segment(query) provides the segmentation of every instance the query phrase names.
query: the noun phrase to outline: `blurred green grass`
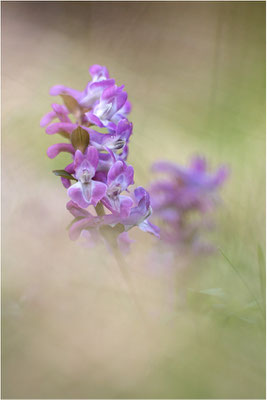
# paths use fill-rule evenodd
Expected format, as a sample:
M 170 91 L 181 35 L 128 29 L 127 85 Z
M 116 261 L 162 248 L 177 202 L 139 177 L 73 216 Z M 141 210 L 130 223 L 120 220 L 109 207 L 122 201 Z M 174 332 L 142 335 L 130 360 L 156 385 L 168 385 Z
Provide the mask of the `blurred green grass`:
M 3 256 L 2 290 L 3 308 L 2 368 L 3 398 L 265 398 L 265 323 L 251 292 L 263 307 L 262 288 L 266 284 L 260 273 L 261 258 L 259 248 L 265 252 L 265 2 L 189 3 L 64 3 L 10 3 L 2 3 L 3 92 L 2 97 Z M 213 256 L 197 259 L 185 283 L 189 303 L 171 318 L 165 308 L 165 283 L 150 276 L 145 269 L 155 242 L 140 232 L 133 232 L 136 242 L 127 260 L 146 308 L 159 310 L 159 315 L 144 328 L 120 282 L 118 288 L 118 273 L 113 261 L 98 249 L 88 252 L 69 242 L 65 228 L 70 219 L 65 210 L 66 194 L 51 170 L 63 167 L 69 158 L 61 155 L 55 160 L 48 160 L 44 152 L 49 145 L 58 141 L 58 137 L 47 136 L 39 126 L 39 121 L 55 99 L 49 98 L 48 91 L 53 84 L 64 84 L 81 90 L 89 78 L 87 68 L 94 63 L 107 65 L 118 84 L 125 84 L 133 109 L 131 116 L 134 126 L 134 134 L 131 140 L 129 161 L 135 168 L 135 183 L 147 186 L 152 178 L 150 170 L 151 163 L 160 158 L 185 164 L 193 153 L 205 154 L 213 169 L 222 162 L 230 166 L 231 175 L 222 192 L 223 205 L 216 213 L 216 229 L 210 238 L 226 255 L 242 277 L 237 274 L 219 251 Z M 218 287 L 224 293 L 222 297 L 207 295 L 199 291 Z M 115 282 L 111 283 L 108 271 L 112 271 Z

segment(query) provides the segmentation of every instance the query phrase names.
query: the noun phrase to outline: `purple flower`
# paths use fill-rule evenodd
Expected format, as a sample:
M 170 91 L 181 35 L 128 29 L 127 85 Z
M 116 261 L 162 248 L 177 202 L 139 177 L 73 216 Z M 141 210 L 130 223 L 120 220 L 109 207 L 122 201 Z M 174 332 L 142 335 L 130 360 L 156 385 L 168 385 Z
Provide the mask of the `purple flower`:
M 151 210 L 149 194 L 141 186 L 135 190 L 133 196 L 129 191 L 129 186 L 133 184 L 134 169 L 126 163 L 129 150 L 128 146 L 133 127 L 125 116 L 132 110 L 123 86 L 116 86 L 114 80 L 110 78 L 106 66 L 94 65 L 89 69 L 92 79 L 86 86 L 85 91 L 80 91 L 61 85 L 54 86 L 50 91 L 50 95 L 60 95 L 65 105 L 52 104 L 52 110 L 42 118 L 40 123 L 45 129 L 47 134 L 52 135 L 58 133 L 64 137 L 68 142 L 54 144 L 47 149 L 48 158 L 54 158 L 61 152 L 70 153 L 71 161 L 65 168 L 53 171 L 56 175 L 61 177 L 62 182 L 71 200 L 66 206 L 75 218 L 70 228 L 70 239 L 76 239 L 82 234 L 83 238 L 94 243 L 100 239 L 104 239 L 108 244 L 113 246 L 115 237 L 119 246 L 124 249 L 129 247 L 130 241 L 127 231 L 135 226 L 158 237 L 159 229 L 147 220 L 151 214 Z M 97 215 L 86 210 L 90 205 L 94 206 Z M 98 128 L 106 128 L 106 133 L 100 132 Z M 97 125 L 93 130 L 92 125 Z
M 108 69 L 104 66 L 100 66 L 102 65 L 95 64 L 89 68 L 89 71 L 93 79 L 93 82 L 99 82 L 103 80 L 108 80 L 109 78 L 109 74 Z
M 137 226 L 145 232 L 151 233 L 157 237 L 159 237 L 159 228 L 153 224 L 148 220 L 152 213 L 152 208 L 150 204 L 150 195 L 143 187 L 139 187 L 134 190 L 134 199 L 136 206 L 132 208 L 128 217 L 121 219 L 121 223 L 125 226 L 125 230 L 127 231 L 133 227 Z
M 93 79 L 87 85 L 84 91 L 78 91 L 74 89 L 67 87 L 63 85 L 56 85 L 51 88 L 50 93 L 52 96 L 63 95 L 67 95 L 71 97 L 76 100 L 79 105 L 85 108 L 90 108 L 100 97 L 103 91 L 104 90 L 115 83 L 114 79 L 109 79 L 109 74 L 107 68 L 103 66 L 98 65 L 94 65 L 88 69 Z
M 75 150 L 71 143 L 59 143 L 53 145 L 48 148 L 47 153 L 48 157 L 52 159 L 56 157 L 59 153 L 63 152 L 67 152 L 72 154 L 73 155 L 75 154 Z
M 47 134 L 52 135 L 58 133 L 63 133 L 66 138 L 70 138 L 71 133 L 78 127 L 78 124 L 75 124 L 71 122 L 56 122 L 51 124 L 46 127 L 46 132 Z
M 91 230 L 99 227 L 101 221 L 101 217 L 97 216 L 93 216 L 90 212 L 82 208 L 75 202 L 71 200 L 71 201 L 68 202 L 66 206 L 69 211 L 75 218 L 69 229 L 69 235 L 71 240 L 77 240 L 83 230 Z
M 98 163 L 99 158 L 97 149 L 89 145 L 84 155 L 79 149 L 75 153 L 74 162 L 75 178 L 79 181 L 73 185 L 69 187 L 68 192 L 69 197 L 82 208 L 85 208 L 92 204 L 95 206 L 104 196 L 106 192 L 106 185 L 101 182 L 95 181 L 92 179 L 95 175 L 96 170 Z
M 83 94 L 82 98 L 79 100 L 79 104 L 85 108 L 89 108 L 93 106 L 95 102 L 99 99 L 104 90 L 111 86 L 115 84 L 115 79 L 109 79 L 109 74 L 107 68 L 103 66 L 98 65 L 94 65 L 88 69 L 93 79 L 92 82 L 88 82 Z
M 51 123 L 53 119 L 58 118 L 61 122 L 66 123 L 71 123 L 71 121 L 68 116 L 69 112 L 66 106 L 64 105 L 60 105 L 55 103 L 51 105 L 53 110 L 48 113 L 42 118 L 40 122 L 40 126 L 43 127 Z
M 166 172 L 172 175 L 176 179 L 180 181 L 180 184 L 186 185 L 188 187 L 197 187 L 203 189 L 211 190 L 216 188 L 220 186 L 228 176 L 228 169 L 224 166 L 220 167 L 214 174 L 207 172 L 207 168 L 206 159 L 199 157 L 194 157 L 191 162 L 188 168 L 182 167 L 173 163 L 163 161 L 157 162 L 153 165 L 152 170 L 156 172 Z
M 105 206 L 107 208 L 114 213 L 118 214 L 122 217 L 127 217 L 133 204 L 133 200 L 129 196 L 121 195 L 123 191 L 127 190 L 128 186 L 134 183 L 133 179 L 134 171 L 133 166 L 128 166 L 122 161 L 116 161 L 113 165 L 109 170 L 107 176 L 107 187 L 106 196 L 103 197 L 102 202 Z
M 86 112 L 92 109 L 97 102 L 99 102 L 101 96 L 104 90 L 107 89 L 115 84 L 115 79 L 109 79 L 109 74 L 107 68 L 99 65 L 93 65 L 89 70 L 93 79 L 89 82 L 84 90 L 80 91 L 61 85 L 53 86 L 50 90 L 50 94 L 54 96 L 60 95 L 63 99 L 66 107 L 65 108 L 66 114 L 72 113 L 76 121 L 78 124 L 87 126 L 90 124 L 88 120 L 85 116 Z M 50 112 L 41 120 L 41 126 L 43 126 L 50 122 L 55 117 L 54 112 Z M 65 120 L 60 119 L 61 122 L 71 122 L 69 118 Z M 50 128 L 47 132 L 51 134 Z
M 83 240 L 83 244 L 90 248 L 94 246 L 99 242 L 104 240 L 108 247 L 110 246 L 110 240 L 107 240 L 105 236 L 101 233 L 101 229 L 109 229 L 109 235 L 112 231 L 115 237 L 119 248 L 122 252 L 128 252 L 133 241 L 128 237 L 128 232 L 117 230 L 110 226 L 110 216 L 103 216 L 101 217 L 92 215 L 89 211 L 80 208 L 72 201 L 67 202 L 67 208 L 71 214 L 76 218 L 71 225 L 69 231 L 69 235 L 71 240 L 77 240 L 81 236 Z
M 104 150 L 114 152 L 112 153 L 117 153 L 117 151 L 123 149 L 128 142 L 130 137 L 132 133 L 132 124 L 126 119 L 121 119 L 116 127 L 115 133 L 104 134 L 94 131 L 91 129 L 87 130 L 90 132 L 91 143 L 100 150 Z
M 177 209 L 186 211 L 193 208 L 198 210 L 204 212 L 212 207 L 214 200 L 212 193 L 216 194 L 216 190 L 220 187 L 228 175 L 228 169 L 224 166 L 220 167 L 216 172 L 212 174 L 207 171 L 206 161 L 202 158 L 198 157 L 194 157 L 191 162 L 188 168 L 183 167 L 169 162 L 157 162 L 152 167 L 152 171 L 167 173 L 170 179 L 157 181 L 151 185 L 152 205 L 154 210 L 165 209 L 167 204 Z
M 120 231 L 120 233 L 129 231 L 132 227 L 137 226 L 144 231 L 152 234 L 157 237 L 159 237 L 159 228 L 157 227 L 148 220 L 152 212 L 148 193 L 143 187 L 138 187 L 134 192 L 135 207 L 131 207 L 130 213 L 127 217 L 123 217 L 119 214 L 108 214 L 101 216 L 95 216 L 86 210 L 81 210 L 77 204 L 70 202 L 67 205 L 68 210 L 74 215 L 76 219 L 70 228 L 69 232 L 71 240 L 77 240 L 83 230 L 90 230 L 98 229 L 105 227 L 113 228 L 116 233 L 116 227 L 123 227 L 123 231 Z
M 51 96 L 66 95 L 70 96 L 71 97 L 77 101 L 79 103 L 83 96 L 83 92 L 81 91 L 76 90 L 63 85 L 56 85 L 51 88 L 49 93 L 50 93 Z
M 220 167 L 215 173 L 208 172 L 207 165 L 204 158 L 194 157 L 191 162 L 188 168 L 172 163 L 160 161 L 154 164 L 152 168 L 156 172 L 166 173 L 168 178 L 158 180 L 153 183 L 150 188 L 152 206 L 154 211 L 154 217 L 162 224 L 161 235 L 162 239 L 169 243 L 177 245 L 177 243 L 190 243 L 193 248 L 200 248 L 199 241 L 199 234 L 202 230 L 206 230 L 208 226 L 204 219 L 204 214 L 213 208 L 218 198 L 217 191 L 228 176 L 228 169 L 224 166 Z M 190 220 L 190 215 L 194 215 L 194 218 Z
M 92 123 L 100 127 L 106 127 L 112 131 L 116 131 L 116 126 L 121 119 L 123 119 L 130 109 L 126 103 L 127 99 L 127 93 L 123 91 L 124 86 L 118 87 L 115 85 L 104 90 L 102 94 L 99 102 L 97 102 L 92 111 L 86 113 L 88 120 Z

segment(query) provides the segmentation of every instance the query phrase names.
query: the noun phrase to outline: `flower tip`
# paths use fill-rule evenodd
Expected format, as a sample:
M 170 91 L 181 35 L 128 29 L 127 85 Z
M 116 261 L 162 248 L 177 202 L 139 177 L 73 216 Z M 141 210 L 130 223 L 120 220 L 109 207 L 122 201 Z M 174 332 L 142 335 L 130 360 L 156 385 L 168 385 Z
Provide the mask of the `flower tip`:
M 72 200 L 69 200 L 66 205 L 66 209 L 70 211 L 70 208 L 71 210 L 73 206 L 76 206 L 76 202 L 75 204 Z
M 47 124 L 46 120 L 46 116 L 42 117 L 42 119 L 40 121 L 40 127 L 42 127 L 42 128 L 46 126 Z
M 46 152 L 47 156 L 51 159 L 55 158 L 57 155 L 54 150 L 55 149 L 51 148 L 53 146 L 50 146 L 47 150 Z
M 62 93 L 63 87 L 62 85 L 56 85 L 52 87 L 51 86 L 49 93 L 50 95 L 55 96 L 56 96 Z

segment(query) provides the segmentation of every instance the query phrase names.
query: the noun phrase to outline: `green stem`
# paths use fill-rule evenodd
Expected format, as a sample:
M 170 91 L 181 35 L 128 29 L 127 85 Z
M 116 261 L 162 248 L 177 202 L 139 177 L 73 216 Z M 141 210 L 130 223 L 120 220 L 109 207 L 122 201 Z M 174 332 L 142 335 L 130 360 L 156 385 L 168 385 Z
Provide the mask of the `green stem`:
M 220 251 L 222 255 L 233 269 L 243 283 L 244 285 L 247 289 L 250 294 L 255 301 L 257 305 L 263 316 L 263 317 L 265 321 L 265 313 L 260 304 L 257 298 L 251 290 L 249 286 L 243 277 L 238 270 L 232 263 L 229 259 L 219 247 L 219 251 Z

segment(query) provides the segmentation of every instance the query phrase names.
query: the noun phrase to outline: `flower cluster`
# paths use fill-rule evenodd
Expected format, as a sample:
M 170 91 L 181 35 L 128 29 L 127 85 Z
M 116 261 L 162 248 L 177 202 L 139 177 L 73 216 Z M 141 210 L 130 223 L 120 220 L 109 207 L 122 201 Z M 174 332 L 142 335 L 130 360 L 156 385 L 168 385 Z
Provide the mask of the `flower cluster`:
M 177 248 L 189 244 L 190 248 L 198 250 L 210 248 L 210 246 L 203 246 L 200 241 L 200 234 L 201 230 L 209 227 L 209 223 L 205 220 L 204 215 L 213 209 L 218 199 L 217 191 L 228 176 L 228 170 L 225 166 L 221 166 L 214 174 L 207 172 L 207 164 L 205 159 L 197 156 L 193 158 L 190 164 L 187 168 L 168 162 L 163 161 L 157 162 L 151 167 L 153 171 L 167 174 L 168 178 L 160 179 L 154 182 L 150 188 L 151 202 L 155 216 L 161 227 L 161 239 Z
M 115 84 L 115 80 L 110 78 L 107 68 L 99 65 L 94 65 L 89 69 L 92 79 L 82 92 L 60 85 L 51 88 L 50 93 L 53 97 L 59 95 L 63 99 L 64 105 L 52 104 L 52 110 L 42 118 L 40 125 L 46 128 L 46 133 L 50 135 L 58 133 L 69 141 L 55 144 L 48 148 L 47 153 L 48 157 L 54 158 L 61 152 L 69 152 L 73 161 L 63 169 L 54 171 L 61 179 L 70 199 L 66 207 L 75 218 L 70 227 L 70 238 L 75 240 L 82 234 L 93 242 L 99 238 L 105 238 L 110 242 L 115 237 L 124 244 L 129 242 L 127 235 L 128 230 L 135 226 L 158 237 L 160 231 L 148 219 L 152 211 L 149 194 L 144 188 L 138 187 L 130 194 L 128 187 L 134 184 L 134 168 L 127 164 L 128 146 L 133 127 L 126 117 L 132 109 L 123 85 L 119 87 Z M 92 210 L 87 210 L 90 205 Z

